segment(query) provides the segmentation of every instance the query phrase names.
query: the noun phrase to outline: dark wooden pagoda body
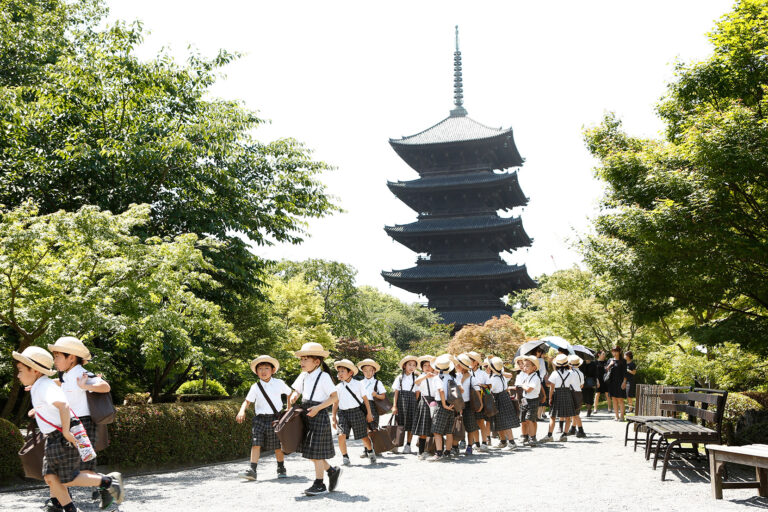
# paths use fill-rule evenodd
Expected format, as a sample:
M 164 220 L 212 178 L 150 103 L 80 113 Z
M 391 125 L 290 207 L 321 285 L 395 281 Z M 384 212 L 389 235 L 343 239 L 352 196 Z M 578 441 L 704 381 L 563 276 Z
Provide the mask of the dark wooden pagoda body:
M 436 309 L 446 323 L 461 325 L 484 322 L 492 317 L 511 313 L 500 297 L 515 291 L 535 287 L 536 283 L 529 277 L 525 265 L 509 265 L 500 257 L 500 253 L 530 246 L 532 242 L 524 230 L 520 217 L 502 217 L 497 213 L 526 205 L 528 200 L 520 188 L 516 172 L 505 172 L 509 168 L 519 167 L 524 163 L 515 145 L 512 129 L 491 128 L 469 118 L 461 103 L 459 88 L 456 107 L 448 118 L 417 134 L 399 139 L 391 139 L 390 144 L 400 157 L 420 175 L 419 179 L 402 182 L 388 182 L 388 188 L 419 215 L 415 223 L 385 227 L 386 232 L 396 241 L 420 254 L 416 266 L 407 269 L 382 272 L 382 276 L 390 284 L 427 297 L 429 307 Z M 460 54 L 457 49 L 459 78 L 460 83 Z

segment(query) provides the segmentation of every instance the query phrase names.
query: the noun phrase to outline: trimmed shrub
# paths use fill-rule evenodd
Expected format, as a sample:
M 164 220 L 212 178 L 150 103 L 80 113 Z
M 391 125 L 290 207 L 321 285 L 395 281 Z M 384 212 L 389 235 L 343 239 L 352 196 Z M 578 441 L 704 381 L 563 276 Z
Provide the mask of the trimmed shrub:
M 212 379 L 207 379 L 204 387 L 204 382 L 201 378 L 200 380 L 194 380 L 183 383 L 179 388 L 177 392 L 179 394 L 215 395 L 218 396 L 229 396 L 224 386 L 217 381 Z
M 729 393 L 727 399 L 723 419 L 723 431 L 728 445 L 736 444 L 737 440 L 735 434 L 739 420 L 749 411 L 758 411 L 764 409 L 759 403 L 751 398 L 740 393 Z
M 224 461 L 247 457 L 251 448 L 251 426 L 252 408 L 248 411 L 246 421 L 239 425 L 234 419 L 239 410 L 240 402 L 231 399 L 213 402 L 173 403 L 118 407 L 115 423 L 109 425 L 111 445 L 99 455 L 100 463 L 122 468 L 147 466 L 155 468 Z
M 736 444 L 742 445 L 753 444 L 768 444 L 768 422 L 764 422 L 760 423 L 757 423 L 741 429 L 736 432 L 735 438 Z
M 13 477 L 20 477 L 24 475 L 18 453 L 24 442 L 23 438 L 18 427 L 12 423 L 4 419 L 0 419 L 0 450 L 0 481 L 6 480 Z
M 763 408 L 768 409 L 768 392 L 754 391 L 745 391 L 747 392 L 742 392 L 742 394 L 760 403 Z

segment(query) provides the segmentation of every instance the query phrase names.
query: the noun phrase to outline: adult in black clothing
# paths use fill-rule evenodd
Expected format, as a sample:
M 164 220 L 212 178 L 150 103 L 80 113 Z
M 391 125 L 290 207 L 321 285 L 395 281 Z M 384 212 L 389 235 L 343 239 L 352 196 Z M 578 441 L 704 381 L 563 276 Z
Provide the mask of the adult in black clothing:
M 592 412 L 592 405 L 595 399 L 595 392 L 597 385 L 597 365 L 594 359 L 590 359 L 580 368 L 585 378 L 582 390 L 583 396 L 583 403 L 587 404 L 587 417 L 591 416 Z
M 624 421 L 625 411 L 626 384 L 627 368 L 626 362 L 623 357 L 621 348 L 617 346 L 611 349 L 612 359 L 606 364 L 607 384 L 608 391 L 611 395 L 613 404 L 613 409 L 616 421 Z
M 627 364 L 627 384 L 626 388 L 628 408 L 629 412 L 634 412 L 635 384 L 635 375 L 637 371 L 637 366 L 633 359 L 633 354 L 630 350 L 624 354 L 624 358 Z
M 595 362 L 597 369 L 597 391 L 595 395 L 593 412 L 598 413 L 598 406 L 601 394 L 604 394 L 607 403 L 607 407 L 609 414 L 612 410 L 612 405 L 611 398 L 604 379 L 605 369 L 607 363 L 606 358 L 606 352 L 603 350 L 599 350 L 596 355 L 597 359 Z

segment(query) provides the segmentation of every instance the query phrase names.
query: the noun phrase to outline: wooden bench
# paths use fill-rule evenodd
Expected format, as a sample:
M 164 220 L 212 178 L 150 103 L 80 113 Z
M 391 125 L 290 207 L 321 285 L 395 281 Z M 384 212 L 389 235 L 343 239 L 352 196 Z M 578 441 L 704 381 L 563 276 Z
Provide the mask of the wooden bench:
M 669 466 L 670 459 L 673 455 L 684 461 L 684 454 L 692 454 L 697 460 L 700 456 L 698 450 L 699 444 L 721 444 L 723 415 L 727 398 L 727 391 L 703 389 L 685 393 L 663 393 L 660 398 L 668 403 L 661 403 L 661 410 L 674 413 L 687 415 L 688 420 L 672 418 L 646 422 L 647 435 L 646 448 L 646 460 L 650 457 L 654 439 L 657 439 L 653 468 L 656 469 L 660 457 L 661 449 L 665 448 L 661 478 L 663 482 Z M 675 469 L 699 469 L 691 465 L 675 466 Z M 693 448 L 682 448 L 682 443 L 690 443 Z M 710 411 L 711 404 L 716 408 Z M 696 407 L 697 402 L 702 407 Z
M 660 406 L 662 402 L 660 398 L 661 394 L 682 391 L 693 391 L 692 387 L 678 387 L 642 384 L 637 386 L 637 405 L 636 409 L 638 415 L 626 417 L 627 425 L 626 424 L 624 445 L 627 446 L 630 436 L 630 428 L 633 427 L 634 436 L 633 449 L 635 452 L 639 444 L 645 444 L 645 442 L 639 438 L 639 434 L 642 432 L 648 433 L 645 424 L 651 421 L 656 421 L 668 419 L 674 417 L 674 413 L 667 412 L 666 415 L 662 415 L 662 411 Z
M 722 499 L 722 489 L 745 488 L 757 488 L 759 496 L 768 498 L 768 445 L 758 444 L 743 446 L 723 446 L 710 444 L 706 446 L 709 456 L 711 486 L 714 499 Z M 722 475 L 726 462 L 756 467 L 756 480 L 743 482 L 722 482 Z

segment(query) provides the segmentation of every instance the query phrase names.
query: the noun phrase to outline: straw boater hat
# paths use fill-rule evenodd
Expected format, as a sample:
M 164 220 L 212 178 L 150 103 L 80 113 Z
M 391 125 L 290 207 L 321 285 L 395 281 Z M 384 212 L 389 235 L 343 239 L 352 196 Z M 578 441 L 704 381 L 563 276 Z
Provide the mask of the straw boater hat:
M 503 369 L 503 363 L 502 359 L 496 356 L 496 357 L 491 358 L 489 361 L 489 367 L 494 373 L 498 374 L 502 373 Z
M 339 367 L 342 367 L 348 369 L 354 377 L 358 373 L 358 369 L 353 362 L 347 359 L 342 359 L 334 362 L 334 368 L 338 370 Z
M 474 351 L 469 351 L 471 352 L 467 352 L 470 358 L 479 364 L 482 364 L 482 357 L 478 352 Z
M 580 357 L 576 355 L 572 355 L 568 356 L 568 362 L 570 366 L 577 367 L 581 366 L 583 363 L 583 359 Z
M 472 359 L 468 353 L 461 353 L 463 354 L 459 354 L 456 358 L 457 363 L 462 366 L 468 369 L 471 369 L 472 363 Z
M 555 358 L 553 362 L 555 366 L 560 366 L 560 367 L 569 365 L 568 364 L 568 356 L 565 354 L 560 354 L 555 357 Z
M 538 358 L 536 356 L 532 355 L 527 355 L 529 356 L 523 356 L 523 359 L 529 361 L 535 366 L 537 372 L 540 368 L 540 362 Z
M 27 347 L 21 354 L 15 351 L 12 352 L 12 358 L 33 369 L 49 377 L 55 375 L 57 371 L 52 369 L 54 363 L 52 355 L 43 348 L 34 346 Z
M 418 358 L 417 363 L 418 368 L 422 368 L 422 364 L 429 361 L 430 365 L 434 365 L 435 357 L 436 356 L 426 355 L 425 355 Z
M 417 365 L 418 367 L 418 360 L 415 356 L 411 355 L 407 355 L 401 359 L 398 365 L 401 369 L 403 368 L 406 363 L 410 361 L 414 361 Z
M 92 357 L 89 351 L 82 341 L 75 337 L 71 336 L 59 337 L 54 345 L 48 345 L 48 351 L 74 355 L 81 358 L 84 364 L 90 361 Z
M 329 351 L 324 350 L 321 344 L 314 342 L 307 342 L 309 343 L 304 343 L 299 351 L 295 352 L 295 357 L 310 356 L 314 356 L 324 358 L 328 357 Z
M 437 369 L 441 371 L 445 371 L 449 372 L 455 369 L 451 354 L 442 354 L 436 358 L 432 364 Z
M 376 372 L 380 371 L 381 368 L 379 364 L 372 359 L 368 358 L 361 361 L 357 364 L 357 366 L 361 371 L 364 365 L 372 366 Z
M 514 358 L 513 363 L 515 366 L 516 367 L 519 361 L 523 361 L 527 359 L 527 356 L 525 355 L 521 355 Z
M 251 361 L 250 366 L 253 372 L 256 373 L 256 370 L 259 364 L 264 363 L 268 363 L 272 365 L 274 369 L 273 374 L 277 372 L 280 366 L 279 362 L 274 358 L 270 356 L 266 355 L 260 355 L 255 359 Z

